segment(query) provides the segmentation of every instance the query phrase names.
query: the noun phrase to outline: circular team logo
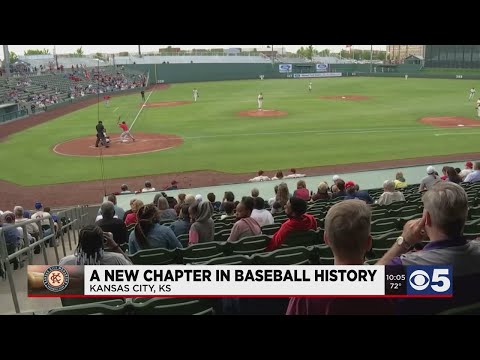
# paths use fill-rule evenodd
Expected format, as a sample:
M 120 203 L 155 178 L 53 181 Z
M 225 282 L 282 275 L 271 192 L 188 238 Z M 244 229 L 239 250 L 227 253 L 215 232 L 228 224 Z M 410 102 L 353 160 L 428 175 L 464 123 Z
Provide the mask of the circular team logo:
M 61 266 L 56 265 L 48 268 L 44 273 L 44 277 L 43 282 L 45 287 L 49 290 L 53 292 L 60 292 L 64 290 L 68 286 L 69 282 L 69 275 L 66 269 Z

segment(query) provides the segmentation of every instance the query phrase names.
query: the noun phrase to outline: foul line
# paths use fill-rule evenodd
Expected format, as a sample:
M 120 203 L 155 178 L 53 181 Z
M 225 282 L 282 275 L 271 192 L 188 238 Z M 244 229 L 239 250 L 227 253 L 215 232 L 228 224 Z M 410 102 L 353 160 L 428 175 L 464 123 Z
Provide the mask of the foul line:
M 154 90 L 152 90 L 146 99 L 136 116 L 132 123 L 130 127 L 130 129 L 131 131 L 133 127 L 140 114 L 144 108 L 146 103 L 148 102 L 150 96 L 153 94 Z
M 113 112 L 117 112 L 115 111 L 119 109 L 119 107 L 116 107 L 113 111 Z

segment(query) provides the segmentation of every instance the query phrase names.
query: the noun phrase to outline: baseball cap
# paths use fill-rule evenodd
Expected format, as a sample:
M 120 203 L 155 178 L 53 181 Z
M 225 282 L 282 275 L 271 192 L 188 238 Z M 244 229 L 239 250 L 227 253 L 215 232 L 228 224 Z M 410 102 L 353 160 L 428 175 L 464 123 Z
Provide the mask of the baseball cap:
M 41 202 L 36 202 L 35 205 L 36 210 L 37 209 L 41 209 L 43 206 Z
M 334 181 L 336 181 L 340 179 L 340 176 L 338 175 L 334 175 L 332 179 Z
M 433 166 L 429 166 L 428 168 L 427 166 L 427 174 L 431 174 L 435 173 L 435 168 Z
M 352 181 L 348 181 L 347 183 L 346 181 L 345 188 L 346 189 L 350 187 L 354 187 L 355 185 L 356 184 Z
M 469 161 L 467 162 L 466 162 L 465 166 L 469 168 L 473 168 L 473 163 Z

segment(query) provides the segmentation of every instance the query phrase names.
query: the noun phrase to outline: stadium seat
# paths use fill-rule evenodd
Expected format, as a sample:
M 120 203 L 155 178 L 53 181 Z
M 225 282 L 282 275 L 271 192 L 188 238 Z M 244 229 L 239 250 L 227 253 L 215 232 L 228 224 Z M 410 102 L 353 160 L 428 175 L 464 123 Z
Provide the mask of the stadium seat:
M 271 237 L 264 234 L 246 237 L 240 240 L 235 242 L 231 242 L 227 243 L 228 245 L 228 253 L 236 255 L 251 255 L 257 253 L 264 252 L 268 245 L 271 240 Z
M 129 255 L 130 259 L 134 265 L 161 265 L 174 264 L 179 263 L 179 257 L 177 253 L 177 249 L 171 250 L 164 249 L 160 248 L 153 249 L 141 250 L 132 255 Z
M 126 315 L 126 310 L 124 302 L 120 305 L 109 305 L 101 303 L 90 303 L 88 304 L 78 305 L 72 306 L 68 306 L 61 308 L 53 309 L 47 312 L 47 315 Z
M 297 247 L 292 247 L 279 249 L 268 253 L 264 253 L 258 254 L 253 255 L 253 263 L 260 265 L 300 265 L 309 264 L 312 250 L 306 248 L 306 247 L 299 246 Z
M 269 235 L 273 235 L 280 229 L 281 225 L 280 223 L 276 223 L 269 225 L 265 225 L 261 228 L 262 232 L 262 234 Z
M 247 265 L 252 264 L 252 257 L 247 256 L 243 255 L 232 255 L 234 256 L 230 256 L 220 257 L 214 258 L 204 263 L 204 265 Z
M 313 230 L 309 230 L 307 231 L 294 231 L 288 234 L 285 239 L 281 246 L 282 248 L 285 247 L 308 246 L 312 246 L 319 243 L 319 233 Z
M 477 303 L 465 306 L 458 307 L 443 311 L 437 314 L 438 315 L 480 315 L 480 302 Z
M 211 299 L 207 298 L 203 299 L 179 298 L 154 298 L 152 299 L 147 299 L 143 302 L 144 298 L 140 303 L 136 298 L 132 303 L 133 307 L 132 311 L 134 315 L 214 315 L 214 305 L 215 299 Z
M 178 249 L 178 253 L 181 260 L 183 264 L 202 262 L 204 262 L 214 258 L 224 256 L 225 246 L 223 243 L 213 242 L 202 243 L 194 244 L 182 249 Z
M 70 306 L 95 303 L 101 303 L 105 305 L 114 306 L 119 306 L 124 304 L 125 302 L 123 298 L 121 299 L 112 299 L 110 300 L 106 298 L 63 298 L 62 296 L 61 301 L 63 307 Z

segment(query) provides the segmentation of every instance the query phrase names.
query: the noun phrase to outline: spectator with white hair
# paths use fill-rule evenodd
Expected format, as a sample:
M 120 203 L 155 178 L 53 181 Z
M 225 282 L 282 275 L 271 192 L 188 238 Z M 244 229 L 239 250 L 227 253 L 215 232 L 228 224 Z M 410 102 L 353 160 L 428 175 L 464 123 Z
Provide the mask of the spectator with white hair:
M 439 182 L 432 187 L 422 197 L 424 209 L 422 218 L 408 221 L 404 226 L 402 234 L 378 262 L 377 265 L 412 265 L 416 266 L 429 265 L 449 265 L 453 267 L 453 298 L 443 299 L 410 299 L 400 302 L 400 313 L 425 315 L 434 314 L 452 307 L 467 305 L 479 301 L 480 295 L 480 240 L 467 241 L 463 233 L 468 214 L 468 201 L 466 192 L 461 186 L 452 182 Z M 430 239 L 421 251 L 409 252 L 412 247 L 426 239 Z M 444 286 L 445 282 L 439 279 L 439 285 Z
M 30 220 L 30 219 L 24 217 L 24 211 L 23 207 L 19 206 L 15 206 L 14 208 L 15 222 L 16 223 L 20 225 L 24 222 Z M 33 222 L 33 223 L 26 224 L 25 228 L 30 235 L 36 238 L 38 238 L 39 234 L 39 229 L 37 224 Z
M 314 201 L 322 200 L 320 201 L 326 201 L 330 200 L 331 197 L 329 193 L 328 192 L 329 188 L 327 183 L 325 182 L 321 182 L 318 187 L 317 189 L 317 193 L 313 195 L 311 200 Z
M 436 169 L 432 166 L 428 166 L 427 169 L 427 176 L 422 179 L 419 186 L 418 192 L 422 192 L 426 190 L 428 190 L 432 187 L 437 183 L 443 180 L 436 174 Z
M 401 201 L 405 201 L 405 198 L 402 192 L 395 190 L 395 185 L 394 181 L 390 180 L 386 180 L 383 184 L 384 191 L 377 201 L 376 203 L 380 205 L 386 206 L 392 204 L 390 203 Z

